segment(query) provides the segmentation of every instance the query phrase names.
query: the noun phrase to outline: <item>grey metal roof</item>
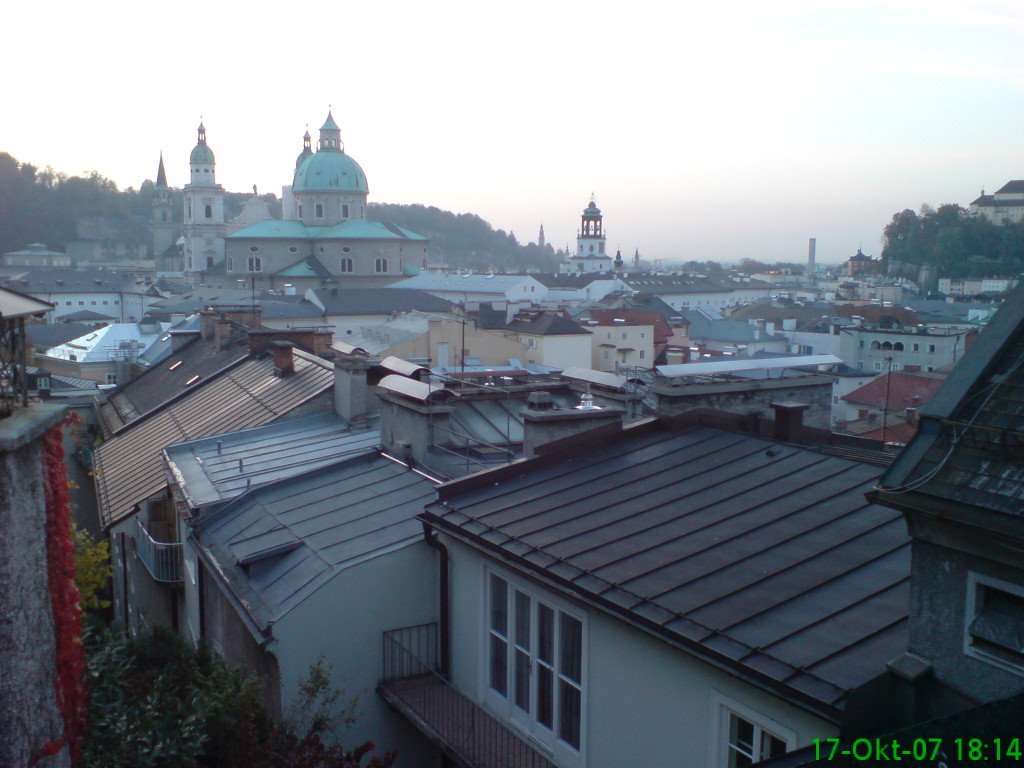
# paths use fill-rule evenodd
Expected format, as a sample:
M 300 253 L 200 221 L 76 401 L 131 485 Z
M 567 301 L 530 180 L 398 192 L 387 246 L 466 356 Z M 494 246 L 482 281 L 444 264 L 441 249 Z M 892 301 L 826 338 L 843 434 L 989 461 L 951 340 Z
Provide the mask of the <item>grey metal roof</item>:
M 375 450 L 380 444 L 380 431 L 363 426 L 356 428 L 331 411 L 284 419 L 264 426 L 211 436 L 167 447 L 164 451 L 165 462 L 193 509 L 207 509 L 236 497 L 251 487 L 273 482 L 337 462 L 342 459 Z
M 79 293 L 110 293 L 131 292 L 140 293 L 144 290 L 134 277 L 104 269 L 61 269 L 45 268 L 43 269 L 27 269 L 8 281 L 4 287 L 30 294 Z
M 341 288 L 319 288 L 312 290 L 316 299 L 324 308 L 327 315 L 336 316 L 359 315 L 386 315 L 395 312 L 419 311 L 426 312 L 446 312 L 451 310 L 453 306 L 451 302 L 421 290 L 399 287 L 345 289 Z
M 964 505 L 1017 516 L 1024 512 L 1024 457 L 1020 448 L 1024 439 L 1024 283 L 1012 292 L 921 413 L 922 418 L 918 432 L 881 481 L 880 497 L 894 504 L 907 503 L 913 495 L 924 495 L 943 504 L 958 505 L 961 513 Z
M 39 300 L 32 296 L 24 294 L 16 290 L 0 287 L 0 318 L 9 319 L 30 317 L 34 315 L 41 315 L 54 308 L 52 304 Z
M 293 353 L 294 373 L 284 377 L 277 376 L 272 358 L 248 359 L 208 380 L 149 415 L 129 425 L 100 446 L 95 453 L 97 490 L 101 525 L 106 527 L 131 515 L 139 502 L 162 489 L 166 485 L 161 451 L 166 446 L 201 437 L 268 423 L 333 388 L 333 364 L 296 349 Z
M 837 718 L 846 693 L 883 671 L 885 663 L 906 647 L 910 545 L 901 514 L 865 500 L 881 469 L 803 448 L 709 427 L 674 429 L 667 422 L 653 421 L 586 444 L 586 450 L 549 454 L 440 486 L 439 499 L 423 516 L 427 521 L 527 571 L 539 573 L 580 597 L 829 717 Z
M 216 564 L 216 571 L 259 630 L 265 630 L 344 569 L 421 540 L 422 528 L 415 516 L 436 497 L 434 484 L 419 474 L 375 453 L 356 457 L 253 490 L 199 520 L 193 534 L 203 557 Z
M 40 323 L 38 324 L 26 324 L 26 337 L 30 345 L 35 349 L 43 349 L 52 347 L 78 337 L 92 330 L 94 326 L 81 323 L 58 323 L 46 324 Z

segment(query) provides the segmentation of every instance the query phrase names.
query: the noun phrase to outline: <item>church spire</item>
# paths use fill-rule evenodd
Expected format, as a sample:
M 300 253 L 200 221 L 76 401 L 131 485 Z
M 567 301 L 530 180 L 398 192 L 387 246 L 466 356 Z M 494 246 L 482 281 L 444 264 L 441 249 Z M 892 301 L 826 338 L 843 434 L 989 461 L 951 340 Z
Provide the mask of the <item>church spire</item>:
M 545 247 L 546 243 L 544 227 L 542 223 L 540 226 L 538 239 L 537 244 L 541 248 Z
M 156 183 L 156 187 L 167 187 L 167 182 L 162 152 L 161 150 Z

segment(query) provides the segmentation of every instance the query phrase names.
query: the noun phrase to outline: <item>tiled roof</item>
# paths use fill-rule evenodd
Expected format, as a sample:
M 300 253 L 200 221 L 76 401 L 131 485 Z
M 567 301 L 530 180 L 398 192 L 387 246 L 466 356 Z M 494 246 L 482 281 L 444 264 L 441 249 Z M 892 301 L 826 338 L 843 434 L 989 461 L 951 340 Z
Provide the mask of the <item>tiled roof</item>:
M 998 190 L 996 194 L 1024 194 L 1024 180 L 1011 180 Z
M 99 404 L 100 419 L 105 423 L 108 432 L 114 432 L 161 406 L 186 391 L 201 386 L 217 373 L 244 360 L 248 355 L 248 345 L 228 344 L 220 348 L 213 339 L 202 340 L 197 333 L 195 338 L 159 364 L 150 367 L 140 375 L 111 392 L 106 401 Z
M 954 505 L 954 514 L 965 515 L 969 509 L 1020 516 L 1024 507 L 1024 462 L 1021 457 L 1021 438 L 1024 433 L 1024 283 L 1010 295 L 922 412 L 919 432 L 882 479 L 879 497 L 888 502 L 906 504 L 916 497 L 928 507 Z
M 646 627 L 671 642 L 837 720 L 847 692 L 877 675 L 906 646 L 910 553 L 905 523 L 900 513 L 865 501 L 882 469 L 807 449 L 708 427 L 676 428 L 654 421 L 587 444 L 586 450 L 549 454 L 440 486 L 439 499 L 423 516 L 426 521 L 529 573 L 540 575 L 580 599 Z
M 243 429 L 273 421 L 333 387 L 333 365 L 294 348 L 294 373 L 284 377 L 277 376 L 271 357 L 251 358 L 214 377 L 148 416 L 137 421 L 119 432 L 98 448 L 95 454 L 97 490 L 101 525 L 106 527 L 130 516 L 138 503 L 163 488 L 165 481 L 161 451 L 169 445 L 231 430 Z
M 652 311 L 625 309 L 591 309 L 589 313 L 590 317 L 599 323 L 608 326 L 613 325 L 615 319 L 621 319 L 625 321 L 624 325 L 653 325 L 653 339 L 655 343 L 665 343 L 672 334 L 672 328 L 662 314 Z
M 851 404 L 866 405 L 885 410 L 900 409 L 911 407 L 917 408 L 928 403 L 940 387 L 945 377 L 941 376 L 916 375 L 911 373 L 893 372 L 879 376 L 871 382 L 845 395 L 842 399 Z
M 209 515 L 200 517 L 194 531 L 201 556 L 217 565 L 214 570 L 258 631 L 264 631 L 343 569 L 419 541 L 424 533 L 416 515 L 436 497 L 435 485 L 419 474 L 374 452 L 254 489 Z M 241 563 L 258 563 L 261 567 L 245 569 Z

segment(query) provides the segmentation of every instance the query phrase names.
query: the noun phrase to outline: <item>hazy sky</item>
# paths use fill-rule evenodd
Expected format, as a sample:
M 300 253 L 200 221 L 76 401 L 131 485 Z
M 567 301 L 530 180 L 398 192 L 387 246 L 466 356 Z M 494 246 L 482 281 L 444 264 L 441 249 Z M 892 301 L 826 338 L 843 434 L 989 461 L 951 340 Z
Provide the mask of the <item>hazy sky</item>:
M 290 179 L 307 123 L 314 138 L 331 104 L 347 149 L 366 171 L 373 201 L 429 204 L 459 212 L 473 212 L 528 242 L 542 222 L 553 245 L 573 241 L 580 214 L 593 190 L 604 213 L 610 247 L 656 259 L 803 259 L 809 236 L 817 237 L 819 261 L 840 261 L 858 248 L 877 255 L 881 230 L 896 210 L 970 200 L 1024 174 L 1024 2 L 932 0 L 701 3 L 516 2 L 152 3 L 100 2 L 7 3 L 0 58 L 4 79 L 0 148 L 23 161 L 73 174 L 95 169 L 127 188 L 153 178 L 162 149 L 171 185 L 183 186 L 200 116 L 204 119 L 220 182 L 229 190 L 279 191 Z

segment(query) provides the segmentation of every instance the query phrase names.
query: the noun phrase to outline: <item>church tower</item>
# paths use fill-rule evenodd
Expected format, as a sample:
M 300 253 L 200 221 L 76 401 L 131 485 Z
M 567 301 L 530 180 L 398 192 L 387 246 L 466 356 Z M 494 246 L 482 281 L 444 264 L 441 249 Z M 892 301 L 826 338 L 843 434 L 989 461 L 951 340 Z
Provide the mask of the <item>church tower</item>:
M 542 223 L 540 226 L 537 244 L 540 248 L 544 248 L 546 244 L 546 240 L 545 236 L 544 227 Z
M 170 190 L 168 186 L 163 158 L 161 151 L 156 181 L 152 194 L 151 232 L 152 236 L 152 256 L 159 260 L 167 250 L 174 242 L 178 227 L 173 220 L 173 213 Z
M 584 258 L 595 258 L 604 257 L 606 253 L 606 238 L 603 229 L 603 216 L 592 195 L 588 206 L 583 212 L 581 219 L 581 225 L 577 240 L 577 257 Z
M 190 155 L 190 173 L 191 183 L 184 187 L 184 270 L 187 278 L 196 273 L 206 271 L 224 262 L 225 253 L 224 232 L 224 190 L 215 180 L 215 157 L 207 142 L 205 126 L 201 122 L 198 128 L 197 143 Z

